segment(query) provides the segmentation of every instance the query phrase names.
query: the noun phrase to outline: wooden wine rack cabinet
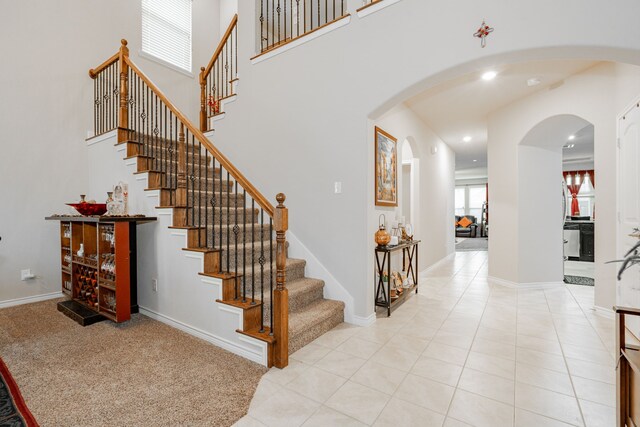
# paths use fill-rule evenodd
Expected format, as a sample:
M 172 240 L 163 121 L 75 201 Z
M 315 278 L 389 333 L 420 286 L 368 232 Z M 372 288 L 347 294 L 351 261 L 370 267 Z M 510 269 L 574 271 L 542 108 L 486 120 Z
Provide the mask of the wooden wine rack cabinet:
M 54 216 L 45 219 L 60 221 L 60 252 L 62 292 L 71 299 L 58 304 L 58 310 L 62 312 L 84 326 L 107 319 L 120 323 L 130 319 L 132 313 L 138 313 L 137 296 L 137 269 L 136 228 L 137 224 L 154 221 L 151 217 L 70 217 Z M 78 253 L 82 246 L 84 250 L 84 255 Z

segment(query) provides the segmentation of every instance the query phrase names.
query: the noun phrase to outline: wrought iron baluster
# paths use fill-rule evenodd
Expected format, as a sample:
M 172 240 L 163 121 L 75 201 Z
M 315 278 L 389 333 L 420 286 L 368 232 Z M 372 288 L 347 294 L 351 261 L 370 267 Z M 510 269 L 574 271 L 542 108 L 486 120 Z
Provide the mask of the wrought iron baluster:
M 209 169 L 209 165 L 208 152 L 205 152 L 204 188 L 204 200 L 205 210 L 204 214 L 205 224 L 205 247 L 209 248 L 209 229 L 208 225 L 209 213 L 208 215 L 209 209 L 209 202 L 208 181 L 209 177 L 208 173 Z M 201 192 L 201 203 L 202 205 L 203 196 Z
M 270 273 L 270 281 L 269 285 L 270 289 L 270 333 L 269 335 L 273 336 L 274 324 L 273 301 L 273 288 L 275 267 L 274 263 L 273 242 L 273 218 L 269 217 L 269 251 Z
M 197 207 L 198 213 L 198 227 L 202 227 L 202 205 L 203 201 L 202 188 L 202 164 L 203 160 L 202 147 L 201 143 L 198 139 L 198 167 L 197 171 L 198 175 L 196 180 L 198 185 L 198 203 Z M 202 233 L 199 231 L 198 236 L 199 247 L 206 247 L 206 241 L 204 245 L 201 238 Z M 206 228 L 205 226 L 205 238 L 206 236 Z M 206 200 L 205 202 L 205 209 L 206 207 Z
M 212 225 L 211 230 L 212 228 L 211 235 L 211 248 L 215 248 L 215 235 L 216 217 L 216 213 L 217 203 L 215 189 L 215 179 L 216 159 L 212 155 L 212 163 L 211 186 L 211 197 L 210 202 L 212 210 L 212 219 L 211 223 Z M 209 179 L 209 175 L 207 173 L 207 180 Z M 219 232 L 221 233 L 221 229 Z
M 226 242 L 226 255 L 227 253 L 226 261 L 227 259 L 226 271 L 230 273 L 230 257 L 229 253 L 230 243 L 229 229 L 230 223 L 230 193 L 228 185 L 225 184 L 226 188 L 227 209 L 226 222 L 227 237 Z M 227 180 L 227 184 L 230 176 L 228 170 L 226 174 Z M 222 189 L 223 184 L 221 180 L 220 184 L 222 192 Z
M 251 275 L 253 279 L 252 292 L 252 304 L 255 304 L 255 255 L 255 223 L 256 219 L 254 218 L 255 208 L 255 199 L 252 198 L 251 209 L 251 231 L 252 235 L 251 242 Z
M 93 79 L 94 99 L 94 135 L 98 135 L 98 115 L 97 94 L 97 82 L 95 78 Z
M 246 232 L 246 202 L 244 198 L 244 195 L 246 195 L 246 191 L 243 190 L 243 198 L 242 202 L 243 212 L 243 233 L 242 260 L 243 258 L 242 265 L 242 269 L 243 277 L 242 282 L 243 290 L 243 294 L 246 294 L 246 245 L 247 241 Z M 250 285 L 253 286 L 253 279 L 252 277 Z M 252 235 L 251 239 L 254 237 Z
M 260 24 L 260 33 L 261 47 L 261 51 L 264 51 L 265 49 L 264 31 L 265 25 L 264 10 L 264 0 L 261 0 L 260 9 L 261 13 L 259 18 Z
M 234 203 L 234 225 L 233 229 L 234 235 L 234 270 L 236 278 L 236 282 L 237 284 L 238 268 L 238 235 L 240 231 L 238 224 L 238 201 L 237 196 L 238 184 L 235 180 Z M 246 289 L 243 285 L 242 298 L 242 302 L 246 302 Z M 243 257 L 244 255 L 244 246 L 243 248 Z M 245 283 L 243 280 L 243 284 Z
M 188 133 L 191 137 L 186 139 L 188 144 L 190 141 L 191 149 L 191 173 L 189 177 L 191 188 L 191 221 L 190 226 L 197 226 L 195 219 L 196 202 L 195 187 L 195 178 L 196 180 L 195 172 L 195 142 L 194 137 L 189 131 Z M 200 234 L 198 231 L 198 242 L 199 244 Z
M 222 164 L 220 164 L 219 171 L 218 188 L 219 186 L 219 202 L 220 206 L 219 225 L 220 232 L 219 237 L 219 245 L 218 247 L 221 251 L 223 248 L 223 206 L 222 183 Z M 234 298 L 237 299 L 237 291 Z M 228 237 L 228 230 L 225 231 Z M 226 270 L 228 273 L 228 268 Z M 214 183 L 215 186 L 215 180 Z M 227 256 L 228 259 L 228 253 Z
M 262 303 L 261 306 L 261 313 L 260 317 L 261 325 L 260 332 L 264 332 L 264 265 L 266 261 L 264 250 L 264 210 L 260 208 L 260 220 L 259 224 L 260 228 L 260 237 L 261 251 L 259 259 L 260 267 L 260 299 Z
M 278 44 L 282 41 L 281 34 L 281 14 L 282 8 L 281 10 L 280 0 L 278 0 L 277 11 L 278 18 L 277 22 L 278 28 Z

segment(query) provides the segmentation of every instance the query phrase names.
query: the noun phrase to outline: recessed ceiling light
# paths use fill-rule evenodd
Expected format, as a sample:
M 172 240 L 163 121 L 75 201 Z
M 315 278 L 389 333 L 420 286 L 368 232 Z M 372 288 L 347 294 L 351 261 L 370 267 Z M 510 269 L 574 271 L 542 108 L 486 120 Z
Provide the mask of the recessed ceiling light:
M 570 135 L 568 138 L 568 140 L 572 141 L 573 140 L 576 138 L 575 135 Z
M 530 87 L 532 87 L 540 84 L 541 82 L 539 78 L 535 78 L 535 77 L 527 80 L 527 85 Z
M 475 160 L 474 158 L 473 162 L 477 162 L 476 158 Z
M 472 136 L 465 136 L 463 139 L 464 142 L 470 142 L 472 138 L 470 137 Z
M 497 75 L 497 72 L 493 71 L 487 71 L 482 75 L 482 79 L 486 81 L 490 81 L 494 79 Z
M 576 145 L 574 144 L 568 144 L 563 147 L 569 149 L 574 147 Z

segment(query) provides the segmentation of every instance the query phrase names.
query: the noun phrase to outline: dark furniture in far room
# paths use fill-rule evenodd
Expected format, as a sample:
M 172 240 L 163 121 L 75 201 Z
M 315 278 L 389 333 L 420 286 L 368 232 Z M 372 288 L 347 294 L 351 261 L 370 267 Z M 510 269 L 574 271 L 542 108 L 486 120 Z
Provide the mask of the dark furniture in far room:
M 455 215 L 455 227 L 456 237 L 468 237 L 475 238 L 477 235 L 477 230 L 478 226 L 476 217 L 472 215 L 460 216 Z M 463 227 L 458 224 L 460 220 L 465 217 L 467 218 L 472 222 L 467 227 Z

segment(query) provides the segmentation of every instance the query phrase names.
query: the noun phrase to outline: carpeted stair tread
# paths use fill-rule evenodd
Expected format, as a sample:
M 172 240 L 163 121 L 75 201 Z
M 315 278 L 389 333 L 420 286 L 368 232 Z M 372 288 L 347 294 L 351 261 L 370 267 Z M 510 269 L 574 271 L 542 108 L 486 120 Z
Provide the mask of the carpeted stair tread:
M 323 299 L 324 280 L 304 277 L 295 280 L 287 281 L 287 285 L 289 300 L 289 313 L 295 313 L 316 302 Z M 269 319 L 271 306 L 269 305 L 270 296 L 267 292 L 264 299 L 265 304 L 264 319 Z
M 306 260 L 302 259 L 297 259 L 287 258 L 285 269 L 287 277 L 287 286 L 289 286 L 289 282 L 293 282 L 304 277 L 305 272 Z M 260 270 L 256 264 L 255 272 L 253 276 L 249 267 L 246 272 L 247 282 L 247 292 L 251 292 L 250 282 L 251 284 L 251 278 L 255 276 L 256 289 L 259 290 L 260 276 Z M 269 265 L 265 264 L 264 272 L 265 282 L 265 289 L 268 289 L 268 280 L 271 269 Z M 275 281 L 275 272 L 274 274 L 274 283 Z
M 290 314 L 289 321 L 289 352 L 290 354 L 298 350 L 344 321 L 344 310 L 345 304 L 341 301 L 323 299 L 309 305 L 302 310 Z

